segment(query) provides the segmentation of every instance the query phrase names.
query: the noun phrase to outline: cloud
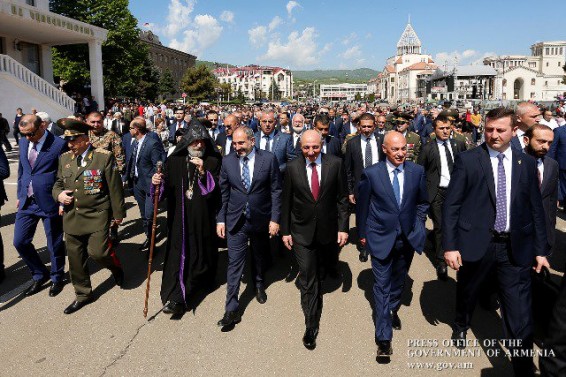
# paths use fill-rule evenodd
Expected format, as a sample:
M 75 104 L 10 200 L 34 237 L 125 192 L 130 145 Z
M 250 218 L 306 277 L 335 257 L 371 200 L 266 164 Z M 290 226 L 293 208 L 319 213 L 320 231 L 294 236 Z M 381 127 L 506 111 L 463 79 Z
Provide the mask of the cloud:
M 362 55 L 362 53 L 361 49 L 359 45 L 355 45 L 338 55 L 344 59 L 348 60 L 361 59 Z
M 354 31 L 347 36 L 343 38 L 342 43 L 343 44 L 347 46 L 351 44 L 356 40 L 357 40 L 357 35 Z
M 221 21 L 228 23 L 233 23 L 234 21 L 234 14 L 232 11 L 224 10 L 219 17 Z
M 179 41 L 175 38 L 170 42 L 169 47 L 194 54 L 200 54 L 204 50 L 209 47 L 217 41 L 222 33 L 223 27 L 219 24 L 217 19 L 210 15 L 197 15 L 192 23 L 191 28 L 183 32 L 183 39 Z
M 465 58 L 469 58 L 477 54 L 478 53 L 474 50 L 468 49 L 463 52 L 462 55 Z
M 268 49 L 264 55 L 258 58 L 261 60 L 277 62 L 279 65 L 286 64 L 297 66 L 308 66 L 318 63 L 319 50 L 316 41 L 317 35 L 315 27 L 307 27 L 300 33 L 296 31 L 291 32 L 287 38 L 286 44 L 280 41 L 279 37 L 269 43 Z
M 168 14 L 166 18 L 167 24 L 164 28 L 161 29 L 164 36 L 170 38 L 175 37 L 177 33 L 189 26 L 191 21 L 190 14 L 193 12 L 196 1 L 194 0 L 171 0 L 168 7 Z
M 272 31 L 278 27 L 282 22 L 282 21 L 281 17 L 277 16 L 275 16 L 271 21 L 268 26 L 269 31 Z
M 252 45 L 253 46 L 257 48 L 263 46 L 267 41 L 267 28 L 264 26 L 258 26 L 249 30 L 248 31 L 249 40 Z
M 332 49 L 333 45 L 332 43 L 326 43 L 323 48 L 320 52 L 321 55 L 323 55 L 327 53 Z
M 293 8 L 294 9 L 298 7 L 301 7 L 299 3 L 296 1 L 295 1 L 292 0 L 287 3 L 286 8 L 289 17 L 293 16 L 292 15 Z

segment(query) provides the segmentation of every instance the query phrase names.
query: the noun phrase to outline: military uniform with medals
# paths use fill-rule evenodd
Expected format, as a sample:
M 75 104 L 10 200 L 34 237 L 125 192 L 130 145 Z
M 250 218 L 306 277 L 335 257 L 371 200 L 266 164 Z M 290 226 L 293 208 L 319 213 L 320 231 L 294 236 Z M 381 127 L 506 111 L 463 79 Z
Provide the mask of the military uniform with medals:
M 70 274 L 77 298 L 76 302 L 85 302 L 91 299 L 92 290 L 87 263 L 88 257 L 111 271 L 117 284 L 121 285 L 123 281 L 123 272 L 119 261 L 114 252 L 109 236 L 109 226 L 112 218 L 123 219 L 126 215 L 122 182 L 113 154 L 109 151 L 102 149 L 95 149 L 90 145 L 82 155 L 76 156 L 70 151 L 60 156 L 57 178 L 52 191 L 54 199 L 58 200 L 59 195 L 65 190 L 72 190 L 73 201 L 69 205 L 63 206 L 63 227 L 69 263 Z M 65 129 L 64 138 L 71 138 L 80 135 L 87 135 L 89 126 L 83 123 L 74 120 L 62 119 L 60 125 Z

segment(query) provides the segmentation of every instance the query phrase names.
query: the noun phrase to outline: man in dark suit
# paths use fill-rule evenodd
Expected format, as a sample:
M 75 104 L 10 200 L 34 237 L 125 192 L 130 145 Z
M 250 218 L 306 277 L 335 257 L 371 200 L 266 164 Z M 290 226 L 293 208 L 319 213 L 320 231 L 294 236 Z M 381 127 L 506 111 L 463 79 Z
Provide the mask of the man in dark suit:
M 535 124 L 528 129 L 523 136 L 525 146 L 525 152 L 535 158 L 537 162 L 537 172 L 539 183 L 545 214 L 548 243 L 552 251 L 555 244 L 555 233 L 557 209 L 558 187 L 559 166 L 557 162 L 551 158 L 547 156 L 549 150 L 553 142 L 554 136 L 553 130 L 548 126 L 540 124 Z
M 174 110 L 174 119 L 170 122 L 169 127 L 169 143 L 176 144 L 175 134 L 176 130 L 180 128 L 184 128 L 188 127 L 188 123 L 184 120 L 185 116 L 185 108 L 179 107 Z
M 224 119 L 224 132 L 220 132 L 217 136 L 215 142 L 222 156 L 225 156 L 229 154 L 234 151 L 232 136 L 235 129 L 239 127 L 239 120 L 235 115 L 231 114 Z
M 323 114 L 318 114 L 314 119 L 314 129 L 318 131 L 322 135 L 323 141 L 322 149 L 322 153 L 332 155 L 338 157 L 342 157 L 340 141 L 335 137 L 330 134 L 330 119 L 327 115 Z
M 525 147 L 523 136 L 526 131 L 535 124 L 541 119 L 541 112 L 537 105 L 529 102 L 522 102 L 517 105 L 515 112 L 516 112 L 515 124 L 516 130 L 516 135 L 512 138 L 511 142 L 511 146 L 518 151 L 523 151 Z
M 404 283 L 415 252 L 421 253 L 424 247 L 426 237 L 425 220 L 429 208 L 425 174 L 423 167 L 406 160 L 407 150 L 407 143 L 402 133 L 390 132 L 385 137 L 383 145 L 386 160 L 366 168 L 362 174 L 359 186 L 359 193 L 356 209 L 356 220 L 361 244 L 370 252 L 374 278 L 375 322 L 375 340 L 378 346 L 377 353 L 378 360 L 389 357 L 392 353 L 391 340 L 393 335 L 392 328 L 401 330 L 401 322 L 397 313 L 400 307 Z
M 558 162 L 559 168 L 559 185 L 558 200 L 563 207 L 566 196 L 566 126 L 561 126 L 554 129 L 554 140 L 551 146 L 547 156 L 553 159 Z
M 135 117 L 130 124 L 130 131 L 133 141 L 126 169 L 126 174 L 130 181 L 130 185 L 133 189 L 134 196 L 138 205 L 146 239 L 140 247 L 140 250 L 145 250 L 149 248 L 149 240 L 151 232 L 153 217 L 153 203 L 150 196 L 151 179 L 156 170 L 156 166 L 158 161 L 165 163 L 166 157 L 166 153 L 160 140 L 157 140 L 149 135 L 146 125 L 145 119 L 141 117 Z
M 305 117 L 301 114 L 297 112 L 292 119 L 291 131 L 291 135 L 293 139 L 293 145 L 296 155 L 298 156 L 302 154 L 302 151 L 300 143 L 301 136 L 305 129 Z
M 451 122 L 445 115 L 440 115 L 433 122 L 435 137 L 433 141 L 424 145 L 419 156 L 418 163 L 424 167 L 426 174 L 427 184 L 427 188 L 430 204 L 430 211 L 429 215 L 433 223 L 433 229 L 435 240 L 435 253 L 437 262 L 436 269 L 437 275 L 440 280 L 447 280 L 447 268 L 444 258 L 444 252 L 441 241 L 441 233 L 442 206 L 453 168 L 454 157 L 461 152 L 466 150 L 466 143 L 454 139 L 450 139 L 451 127 Z
M 64 285 L 65 247 L 63 241 L 62 219 L 58 212 L 59 206 L 52 196 L 51 192 L 56 179 L 59 158 L 67 149 L 65 141 L 46 131 L 41 119 L 35 115 L 24 115 L 20 121 L 19 126 L 19 131 L 22 136 L 19 142 L 20 153 L 18 167 L 17 210 L 13 243 L 18 252 L 31 271 L 34 284 L 24 293 L 27 297 L 39 292 L 51 276 L 52 283 L 49 294 L 52 298 L 62 291 Z M 32 243 L 39 219 L 43 221 L 51 263 L 51 273 L 46 268 Z
M 3 206 L 8 199 L 6 193 L 3 181 L 10 176 L 10 170 L 8 161 L 6 156 L 2 148 L 0 146 L 0 207 Z M 4 249 L 3 240 L 0 232 L 0 284 L 5 278 L 4 253 Z
M 533 340 L 531 282 L 531 269 L 535 263 L 537 272 L 549 265 L 546 256 L 550 250 L 547 241 L 544 210 L 536 172 L 536 161 L 531 157 L 510 147 L 510 143 L 514 133 L 514 111 L 498 107 L 486 113 L 485 142 L 480 147 L 469 150 L 456 156 L 450 183 L 443 206 L 442 231 L 443 245 L 447 265 L 457 271 L 456 304 L 456 314 L 452 337 L 456 347 L 465 349 L 467 332 L 482 283 L 494 269 L 497 279 L 506 339 L 515 342 L 506 344 L 511 351 L 530 352 Z M 513 369 L 517 375 L 534 375 L 532 357 L 512 357 Z
M 63 134 L 63 130 L 55 123 L 51 120 L 50 115 L 45 112 L 39 112 L 35 114 L 37 115 L 36 116 L 40 117 L 42 121 L 42 128 L 43 128 L 51 133 L 55 136 L 60 136 Z
M 260 127 L 260 131 L 255 133 L 255 137 L 256 143 L 255 148 L 258 149 L 265 150 L 274 154 L 278 161 L 281 174 L 284 174 L 287 163 L 296 157 L 295 150 L 292 143 L 292 137 L 288 134 L 278 132 L 275 128 L 276 121 L 275 118 L 275 113 L 271 111 L 261 113 Z
M 357 129 L 356 124 L 352 123 L 349 112 L 346 110 L 344 110 L 341 116 L 342 122 L 340 125 L 340 129 L 338 130 L 339 134 L 340 142 L 342 145 L 346 139 L 348 135 L 354 135 L 357 133 Z
M 338 248 L 344 245 L 348 238 L 348 206 L 345 176 L 340 158 L 321 153 L 322 137 L 316 130 L 306 130 L 301 137 L 302 155 L 288 164 L 284 182 L 281 229 L 285 246 L 290 250 L 294 250 L 299 269 L 298 283 L 301 293 L 301 304 L 305 318 L 306 330 L 303 339 L 304 346 L 308 349 L 315 349 L 323 303 L 319 274 L 319 264 L 325 264 L 328 258 L 338 254 Z
M 355 205 L 358 197 L 358 185 L 363 169 L 384 160 L 383 150 L 382 148 L 383 136 L 379 135 L 375 133 L 375 117 L 369 113 L 365 113 L 360 116 L 359 120 L 360 134 L 355 136 L 346 142 L 346 151 L 344 159 L 344 163 L 347 176 L 348 188 L 348 196 L 350 204 Z M 362 263 L 368 261 L 368 251 L 360 244 L 358 244 L 358 249 L 360 253 L 359 259 Z
M 267 299 L 264 284 L 262 255 L 269 247 L 269 237 L 275 237 L 279 231 L 281 199 L 281 180 L 278 161 L 272 153 L 255 149 L 255 140 L 252 129 L 245 125 L 236 129 L 233 134 L 233 142 L 236 153 L 231 153 L 223 159 L 219 182 L 223 202 L 217 217 L 217 233 L 220 238 L 227 238 L 228 256 L 227 281 L 227 293 L 224 317 L 217 324 L 224 328 L 230 327 L 240 322 L 242 314 L 238 312 L 239 305 L 238 294 L 249 241 L 253 250 L 252 275 L 257 301 L 262 305 Z

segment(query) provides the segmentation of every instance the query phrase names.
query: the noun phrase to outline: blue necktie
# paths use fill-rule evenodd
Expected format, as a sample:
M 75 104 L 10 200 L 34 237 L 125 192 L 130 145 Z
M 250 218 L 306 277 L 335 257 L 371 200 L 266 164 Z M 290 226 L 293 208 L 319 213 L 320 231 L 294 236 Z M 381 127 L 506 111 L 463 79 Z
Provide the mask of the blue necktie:
M 400 186 L 398 178 L 398 174 L 400 171 L 399 167 L 394 170 L 394 176 L 392 184 L 395 197 L 397 201 L 397 202 L 399 206 L 401 202 L 400 187 Z
M 242 183 L 246 191 L 250 191 L 249 190 L 251 183 L 248 162 L 249 158 L 247 156 L 243 158 L 242 177 L 241 176 Z M 249 204 L 247 201 L 245 207 L 244 211 L 245 217 L 249 219 L 250 217 L 250 211 Z
M 495 231 L 500 232 L 505 231 L 507 222 L 507 207 L 506 190 L 506 178 L 503 160 L 505 156 L 502 152 L 497 155 L 498 161 L 499 159 L 498 165 L 496 201 L 496 217 L 495 221 L 494 226 Z

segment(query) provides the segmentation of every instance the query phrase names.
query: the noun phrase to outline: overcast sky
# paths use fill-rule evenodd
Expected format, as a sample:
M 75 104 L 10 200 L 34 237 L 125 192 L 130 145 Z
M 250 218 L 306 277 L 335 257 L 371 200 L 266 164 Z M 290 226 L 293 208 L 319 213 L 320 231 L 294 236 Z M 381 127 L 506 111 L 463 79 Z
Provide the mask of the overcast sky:
M 400 0 L 387 2 L 364 0 L 343 1 L 217 0 L 166 0 L 161 2 L 132 0 L 129 7 L 143 30 L 152 30 L 164 45 L 196 55 L 198 59 L 242 65 L 249 64 L 266 64 L 295 69 L 371 68 L 381 70 L 387 58 L 395 55 L 397 43 L 409 19 L 421 41 L 424 53 L 432 55 L 438 65 L 443 65 L 480 63 L 486 55 L 530 54 L 530 45 L 539 41 L 566 40 L 566 9 L 555 1 L 490 1 Z

